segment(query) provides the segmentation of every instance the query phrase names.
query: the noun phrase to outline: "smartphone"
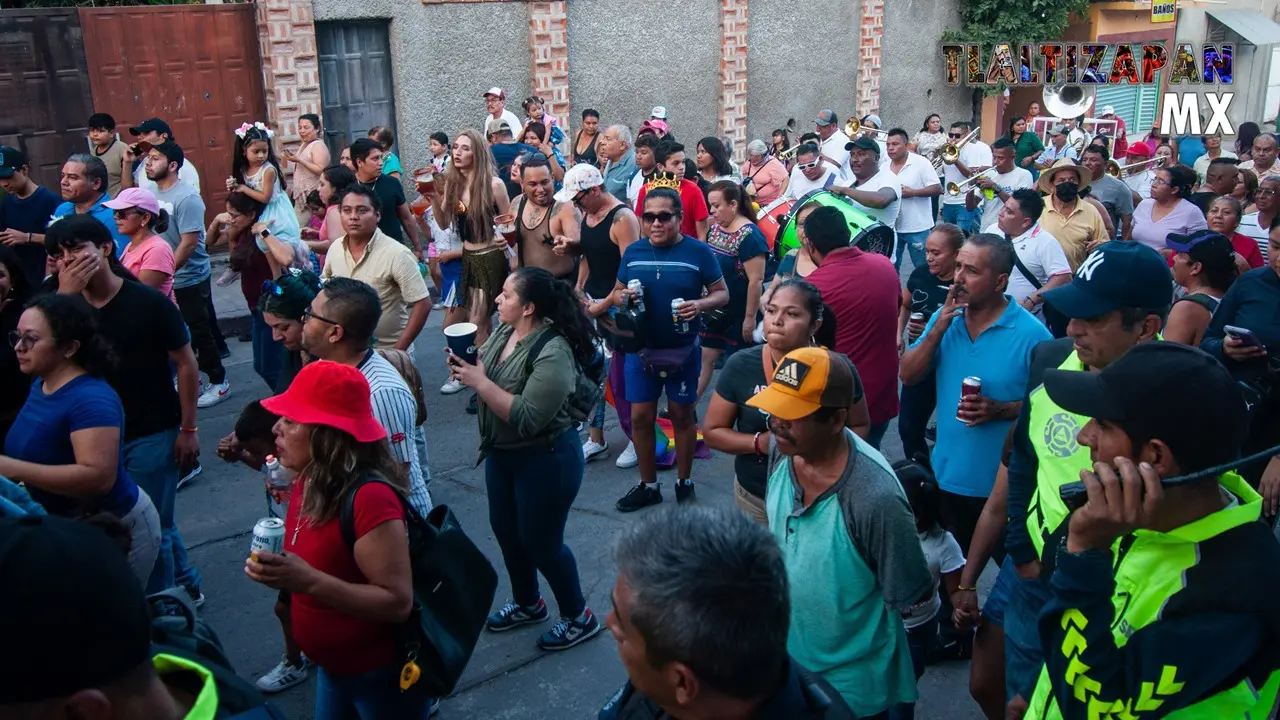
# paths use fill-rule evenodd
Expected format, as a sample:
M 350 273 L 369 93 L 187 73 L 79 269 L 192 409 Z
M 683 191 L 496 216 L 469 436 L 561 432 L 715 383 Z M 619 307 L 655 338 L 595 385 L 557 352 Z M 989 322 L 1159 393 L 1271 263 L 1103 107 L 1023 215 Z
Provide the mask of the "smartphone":
M 1252 331 L 1248 329 L 1230 325 L 1226 325 L 1224 328 L 1225 333 L 1244 342 L 1246 346 L 1263 347 L 1262 343 Z

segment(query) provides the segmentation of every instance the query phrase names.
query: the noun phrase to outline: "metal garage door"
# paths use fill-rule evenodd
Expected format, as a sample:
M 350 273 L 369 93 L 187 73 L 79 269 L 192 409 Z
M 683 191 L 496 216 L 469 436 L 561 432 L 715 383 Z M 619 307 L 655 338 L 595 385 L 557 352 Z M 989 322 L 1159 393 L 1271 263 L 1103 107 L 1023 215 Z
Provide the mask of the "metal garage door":
M 1155 119 L 1159 97 L 1159 82 L 1162 76 L 1158 70 L 1155 76 L 1157 83 L 1153 85 L 1131 85 L 1126 82 L 1116 85 L 1099 86 L 1091 114 L 1095 116 L 1101 107 L 1108 105 L 1114 106 L 1117 116 L 1124 120 L 1130 140 L 1139 139 L 1147 133 Z M 1108 49 L 1100 68 L 1111 69 L 1116 47 L 1112 44 Z M 1141 43 L 1135 43 L 1135 52 L 1140 53 Z
M 395 128 L 395 110 L 387 22 L 341 22 L 316 22 L 316 33 L 325 137 L 334 158 L 355 139 L 366 137 L 368 130 L 376 125 L 385 125 Z

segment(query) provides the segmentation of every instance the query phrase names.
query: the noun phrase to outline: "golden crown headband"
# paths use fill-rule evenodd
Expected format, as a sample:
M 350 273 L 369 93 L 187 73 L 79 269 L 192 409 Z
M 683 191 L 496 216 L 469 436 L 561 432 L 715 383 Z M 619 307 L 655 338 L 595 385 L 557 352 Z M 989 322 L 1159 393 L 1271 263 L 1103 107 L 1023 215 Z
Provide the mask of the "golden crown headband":
M 660 188 L 668 189 L 679 192 L 680 188 L 680 180 L 671 172 L 662 171 L 656 173 L 652 179 L 646 184 L 646 192 Z

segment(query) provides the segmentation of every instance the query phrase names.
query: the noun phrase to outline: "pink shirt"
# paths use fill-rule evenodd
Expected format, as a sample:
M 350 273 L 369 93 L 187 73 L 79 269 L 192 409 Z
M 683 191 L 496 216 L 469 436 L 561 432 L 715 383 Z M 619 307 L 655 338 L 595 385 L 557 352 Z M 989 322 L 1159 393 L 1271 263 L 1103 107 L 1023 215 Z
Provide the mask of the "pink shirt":
M 138 245 L 131 242 L 120 259 L 121 263 L 136 277 L 141 278 L 141 271 L 146 270 L 158 271 L 167 277 L 158 290 L 168 296 L 176 305 L 176 299 L 172 291 L 173 277 L 175 270 L 175 259 L 172 249 L 166 241 L 159 236 L 153 235 Z
M 1198 207 L 1187 200 L 1180 200 L 1171 211 L 1157 222 L 1152 222 L 1152 211 L 1155 206 L 1155 200 L 1145 199 L 1134 209 L 1132 224 L 1132 239 L 1159 251 L 1164 250 L 1166 236 L 1172 233 L 1189 234 L 1197 230 L 1206 229 L 1207 225 L 1205 217 Z

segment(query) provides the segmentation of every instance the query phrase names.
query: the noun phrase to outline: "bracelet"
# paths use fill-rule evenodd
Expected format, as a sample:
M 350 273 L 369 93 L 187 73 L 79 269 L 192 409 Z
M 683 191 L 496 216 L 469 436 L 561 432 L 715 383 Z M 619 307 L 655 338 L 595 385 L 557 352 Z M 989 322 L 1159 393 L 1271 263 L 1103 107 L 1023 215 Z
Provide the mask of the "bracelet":
M 28 238 L 27 243 L 29 244 L 33 244 L 33 234 L 32 232 L 28 232 Z
M 753 447 L 756 454 L 762 456 L 765 454 L 760 450 L 759 439 L 761 434 L 760 432 L 756 432 L 753 438 Z
M 194 427 L 190 428 L 180 427 L 180 432 L 187 433 L 196 433 L 199 427 Z
M 972 587 L 966 587 L 958 585 L 957 588 L 958 591 L 967 592 L 976 592 L 977 590 L 976 586 Z

